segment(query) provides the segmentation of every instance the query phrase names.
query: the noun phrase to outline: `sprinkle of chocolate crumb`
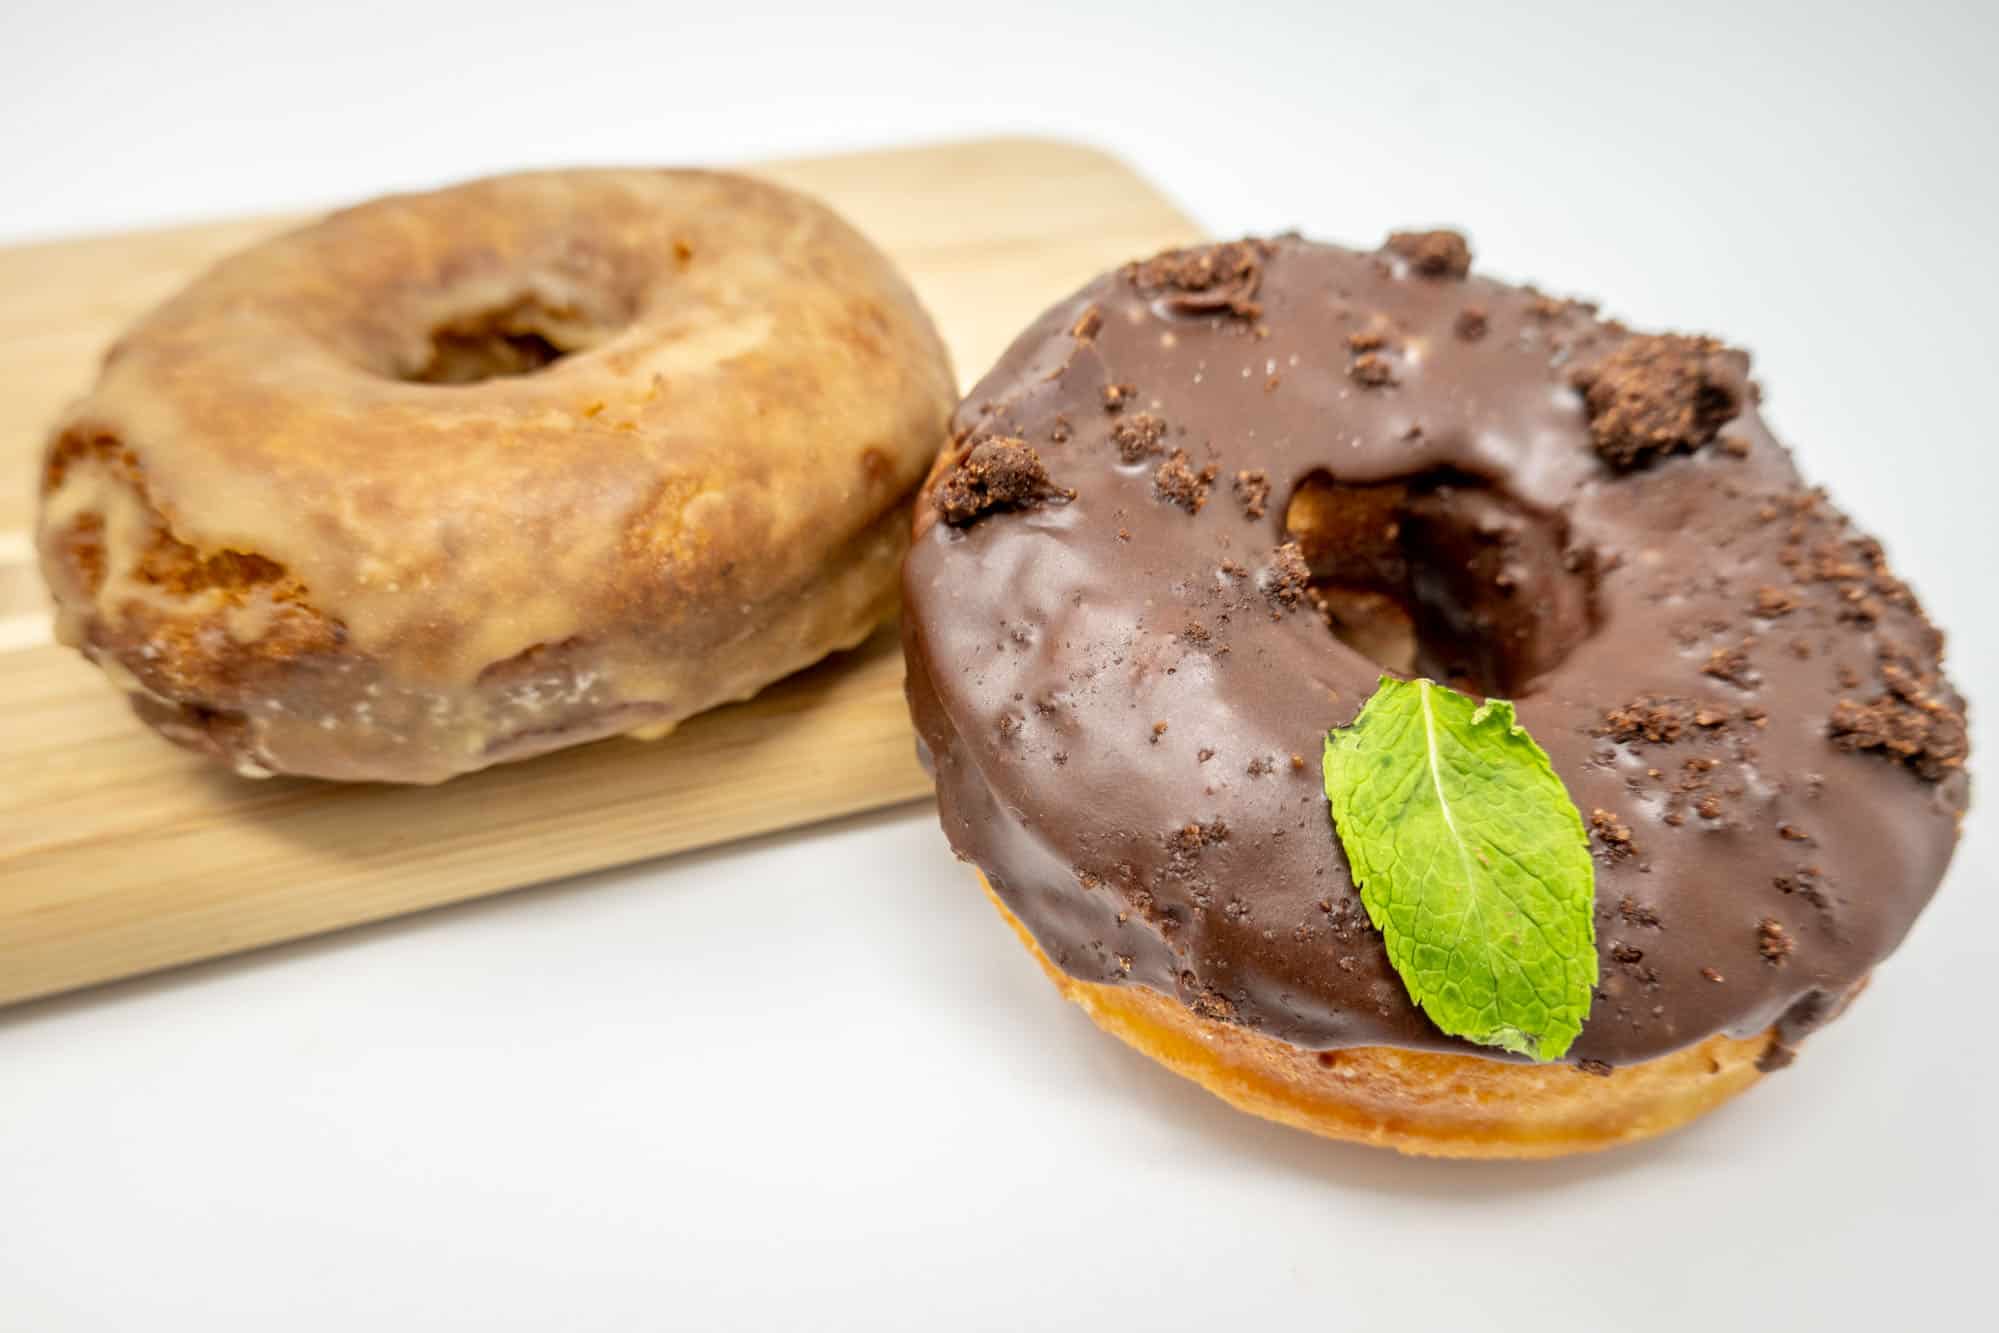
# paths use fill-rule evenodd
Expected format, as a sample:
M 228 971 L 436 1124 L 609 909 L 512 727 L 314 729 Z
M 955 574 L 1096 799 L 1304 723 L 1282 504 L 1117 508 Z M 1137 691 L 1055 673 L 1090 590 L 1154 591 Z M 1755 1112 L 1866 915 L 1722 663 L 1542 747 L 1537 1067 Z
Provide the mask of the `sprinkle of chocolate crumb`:
M 1156 744 L 1159 740 L 1168 730 L 1169 724 L 1165 721 L 1157 721 L 1152 725 L 1151 732 L 1152 743 Z
M 1865 704 L 1845 697 L 1836 702 L 1827 729 L 1835 745 L 1848 751 L 1877 750 L 1903 761 L 1929 781 L 1937 781 L 1950 771 L 1961 766 L 1967 747 L 1964 726 L 1958 714 L 1945 711 L 1931 712 L 1890 695 L 1882 695 Z
M 1102 399 L 1105 410 L 1114 413 L 1120 411 L 1136 393 L 1135 387 L 1127 383 L 1112 383 L 1104 386 L 1102 390 Z
M 1710 965 L 1700 970 L 1702 976 L 1711 983 L 1719 984 L 1725 981 L 1724 975 Z
M 1733 457 L 1740 458 L 1746 457 L 1753 451 L 1750 441 L 1739 435 L 1730 434 L 1719 437 L 1718 443 L 1723 452 Z
M 1968 733 L 1962 705 L 1945 693 L 1933 659 L 1920 661 L 1894 644 L 1881 649 L 1879 672 L 1885 688 L 1866 702 L 1844 697 L 1837 700 L 1828 722 L 1828 734 L 1834 744 L 1845 751 L 1876 751 L 1905 763 L 1925 779 L 1934 782 L 1962 767 L 1968 752 Z
M 1687 700 L 1666 697 L 1640 696 L 1627 705 L 1606 711 L 1603 725 L 1597 733 L 1625 743 L 1644 741 L 1654 743 L 1670 743 L 1679 740 L 1689 723 L 1695 720 L 1694 706 Z
M 1616 470 L 1628 471 L 1670 454 L 1695 451 L 1713 440 L 1722 426 L 1738 414 L 1747 395 L 1747 358 L 1711 338 L 1667 334 L 1633 336 L 1601 362 L 1574 371 L 1571 382 L 1582 392 L 1592 442 L 1599 455 Z
M 1589 1058 L 1583 1058 L 1578 1060 L 1574 1068 L 1580 1073 L 1598 1077 L 1608 1078 L 1612 1072 L 1612 1066 L 1601 1060 Z
M 1212 747 L 1201 747 L 1197 752 L 1197 762 L 1205 763 L 1211 759 L 1216 752 Z
M 1225 314 L 1250 321 L 1260 318 L 1261 308 L 1255 300 L 1269 246 L 1265 241 L 1249 240 L 1163 252 L 1147 260 L 1127 265 L 1121 273 L 1142 295 L 1163 297 L 1163 305 L 1172 313 L 1184 315 Z
M 1167 848 L 1175 853 L 1190 856 L 1197 853 L 1205 847 L 1227 841 L 1230 832 L 1225 820 L 1215 819 L 1205 824 L 1195 821 L 1190 821 L 1166 837 Z
M 1713 650 L 1701 670 L 1705 674 L 1727 682 L 1740 688 L 1754 688 L 1760 680 L 1743 648 L 1739 647 L 1719 647 Z
M 1396 383 L 1393 372 L 1393 363 L 1378 353 L 1370 352 L 1358 356 L 1349 364 L 1349 376 L 1364 387 L 1375 388 L 1391 386 Z
M 1113 425 L 1111 437 L 1124 463 L 1133 464 L 1162 451 L 1167 428 L 1163 419 L 1151 413 L 1137 413 L 1120 419 Z
M 1066 417 L 1062 415 L 1057 415 L 1049 431 L 1049 439 L 1052 444 L 1059 445 L 1067 443 L 1073 436 L 1073 427 Z
M 1290 756 L 1290 766 L 1294 772 L 1304 771 L 1305 766 L 1305 762 L 1302 755 L 1293 752 Z
M 1309 567 L 1297 542 L 1286 542 L 1275 549 L 1271 562 L 1262 575 L 1261 588 L 1272 604 L 1281 611 L 1292 611 L 1303 601 L 1310 579 Z
M 1654 909 L 1640 904 L 1629 895 L 1620 899 L 1618 910 L 1621 917 L 1630 925 L 1657 929 L 1660 924 L 1660 918 Z
M 955 527 L 966 526 L 996 510 L 1025 508 L 1053 498 L 1073 499 L 1075 492 L 1054 486 L 1037 452 L 1021 440 L 996 436 L 975 444 L 934 492 L 934 503 L 944 522 Z
M 1759 617 L 1771 619 L 1783 616 L 1796 609 L 1799 603 L 1795 593 L 1777 586 L 1765 586 L 1758 589 L 1755 595 L 1754 612 Z
M 1613 813 L 1601 808 L 1595 808 L 1589 818 L 1590 828 L 1601 844 L 1608 859 L 1615 861 L 1630 857 L 1635 851 L 1630 828 Z
M 1265 472 L 1259 469 L 1238 471 L 1234 477 L 1232 485 L 1234 494 L 1243 507 L 1245 517 L 1250 520 L 1260 519 L 1264 516 L 1272 487 Z
M 1454 323 L 1455 334 L 1462 341 L 1473 342 L 1482 339 L 1489 330 L 1488 315 L 1482 306 L 1468 305 L 1460 311 Z
M 1188 1002 L 1188 1006 L 1199 1016 L 1216 1021 L 1229 1021 L 1233 1019 L 1236 1007 L 1225 995 L 1211 986 L 1203 986 Z M 1182 973 L 1184 982 L 1191 987 L 1194 983 L 1192 972 Z
M 1079 340 L 1086 341 L 1093 340 L 1102 327 L 1103 319 L 1100 308 L 1093 303 L 1081 315 L 1071 329 L 1071 336 Z
M 1390 234 L 1384 248 L 1408 261 L 1412 270 L 1423 277 L 1461 279 L 1467 275 L 1471 266 L 1472 256 L 1467 240 L 1461 233 L 1446 229 L 1418 232 L 1396 232 Z
M 1270 758 L 1260 756 L 1251 759 L 1248 763 L 1246 770 L 1248 776 L 1257 777 L 1266 775 L 1273 771 L 1275 764 Z
M 1388 345 L 1388 337 L 1382 332 L 1375 330 L 1355 331 L 1347 338 L 1349 349 L 1355 353 L 1360 353 L 1380 350 Z
M 1765 917 L 1758 925 L 1758 951 L 1765 961 L 1773 965 L 1781 965 L 1794 949 L 1794 943 L 1781 923 L 1773 918 Z
M 1154 472 L 1154 486 L 1159 497 L 1180 507 L 1190 514 L 1197 514 L 1206 503 L 1210 487 L 1217 470 L 1213 464 L 1206 465 L 1197 472 L 1191 466 L 1184 450 L 1177 449 Z

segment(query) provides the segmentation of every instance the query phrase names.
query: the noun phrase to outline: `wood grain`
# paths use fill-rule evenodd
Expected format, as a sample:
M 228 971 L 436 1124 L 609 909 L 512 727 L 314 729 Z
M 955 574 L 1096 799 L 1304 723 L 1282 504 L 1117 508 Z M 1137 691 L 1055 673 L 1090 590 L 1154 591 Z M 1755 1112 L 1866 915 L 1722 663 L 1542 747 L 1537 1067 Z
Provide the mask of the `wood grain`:
M 67 398 L 86 388 L 97 356 L 121 327 L 223 254 L 300 220 L 264 218 L 0 249 L 0 708 L 0 1004 L 503 891 L 527 884 L 911 800 L 927 794 L 901 698 L 902 663 L 891 630 L 748 701 L 693 719 L 660 743 L 614 740 L 422 789 L 243 779 L 160 740 L 132 720 L 120 696 L 78 656 L 54 645 L 29 538 L 41 434 Z M 1107 266 L 1196 236 L 1192 224 L 1120 162 L 1085 147 L 1008 138 L 764 165 L 757 172 L 828 200 L 900 262 L 938 321 L 967 382 L 1044 306 Z

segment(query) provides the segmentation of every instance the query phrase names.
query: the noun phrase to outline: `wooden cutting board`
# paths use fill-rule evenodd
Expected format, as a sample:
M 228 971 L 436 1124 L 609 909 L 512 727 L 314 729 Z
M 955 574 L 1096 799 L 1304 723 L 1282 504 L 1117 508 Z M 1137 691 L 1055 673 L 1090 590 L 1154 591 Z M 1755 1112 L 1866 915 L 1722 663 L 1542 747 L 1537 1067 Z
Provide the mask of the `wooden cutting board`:
M 901 693 L 902 663 L 892 632 L 741 703 L 697 717 L 660 743 L 611 740 L 423 789 L 240 778 L 142 729 L 98 670 L 54 643 L 30 541 L 37 460 L 46 424 L 91 380 L 97 355 L 121 327 L 222 255 L 300 219 L 265 218 L 0 249 L 0 1005 L 549 880 L 924 797 L 931 786 L 917 765 Z M 1169 203 L 1116 159 L 1067 143 L 1008 138 L 766 165 L 758 173 L 826 199 L 897 259 L 941 325 L 963 382 L 974 380 L 1033 315 L 1099 271 L 1131 257 L 1195 239 L 1195 228 Z

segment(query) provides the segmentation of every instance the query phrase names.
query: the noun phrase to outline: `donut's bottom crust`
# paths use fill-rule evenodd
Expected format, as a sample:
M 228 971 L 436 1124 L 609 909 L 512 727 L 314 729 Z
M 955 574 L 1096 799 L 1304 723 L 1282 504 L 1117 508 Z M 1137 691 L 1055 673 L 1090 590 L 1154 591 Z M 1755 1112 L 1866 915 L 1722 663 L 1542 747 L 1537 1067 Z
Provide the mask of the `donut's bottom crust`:
M 1567 1064 L 1533 1066 L 1452 1054 L 1368 1046 L 1317 1053 L 1250 1030 L 1198 1016 L 1174 998 L 1140 987 L 1081 982 L 1058 969 L 980 875 L 989 897 L 1060 990 L 1104 1030 L 1243 1111 L 1330 1138 L 1396 1149 L 1406 1154 L 1460 1158 L 1540 1158 L 1595 1151 L 1635 1142 L 1684 1125 L 1747 1088 L 1760 1077 L 1757 1060 L 1775 1039 L 1774 1029 L 1743 1039 L 1718 1034 L 1682 1051 L 1594 1076 Z

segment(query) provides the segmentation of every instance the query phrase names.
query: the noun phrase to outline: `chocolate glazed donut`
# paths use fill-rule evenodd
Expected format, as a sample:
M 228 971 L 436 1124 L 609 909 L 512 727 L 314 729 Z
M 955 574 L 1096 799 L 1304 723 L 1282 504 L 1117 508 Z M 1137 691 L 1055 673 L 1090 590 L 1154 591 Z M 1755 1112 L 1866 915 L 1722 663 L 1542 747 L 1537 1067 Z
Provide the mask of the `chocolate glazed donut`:
M 1318 756 L 1326 730 L 1350 722 L 1385 666 L 1512 697 L 1593 831 L 1600 983 L 1569 1063 L 1594 1075 L 1727 1050 L 1735 1088 L 1788 1061 L 1799 1039 L 1839 1009 L 1904 935 L 1944 874 L 1968 795 L 1963 701 L 1941 674 L 1942 637 L 1869 539 L 1801 478 L 1757 415 L 1747 356 L 1707 338 L 1635 334 L 1584 305 L 1473 277 L 1462 237 L 1400 233 L 1373 255 L 1282 237 L 1166 254 L 1097 279 L 1028 328 L 956 412 L 952 447 L 933 472 L 904 579 L 910 705 L 937 781 L 944 829 L 1075 996 L 1157 1009 L 1191 1041 L 1249 1043 L 1271 1058 L 1330 1071 L 1345 1053 L 1437 1053 L 1436 1078 L 1570 1075 L 1443 1035 L 1411 1002 L 1365 915 L 1327 812 Z M 1405 1121 L 1335 1124 L 1230 1098 L 1313 1129 L 1425 1151 L 1501 1151 Z M 1610 1124 L 1509 1151 L 1564 1151 L 1651 1133 L 1720 1099 L 1665 1116 Z

